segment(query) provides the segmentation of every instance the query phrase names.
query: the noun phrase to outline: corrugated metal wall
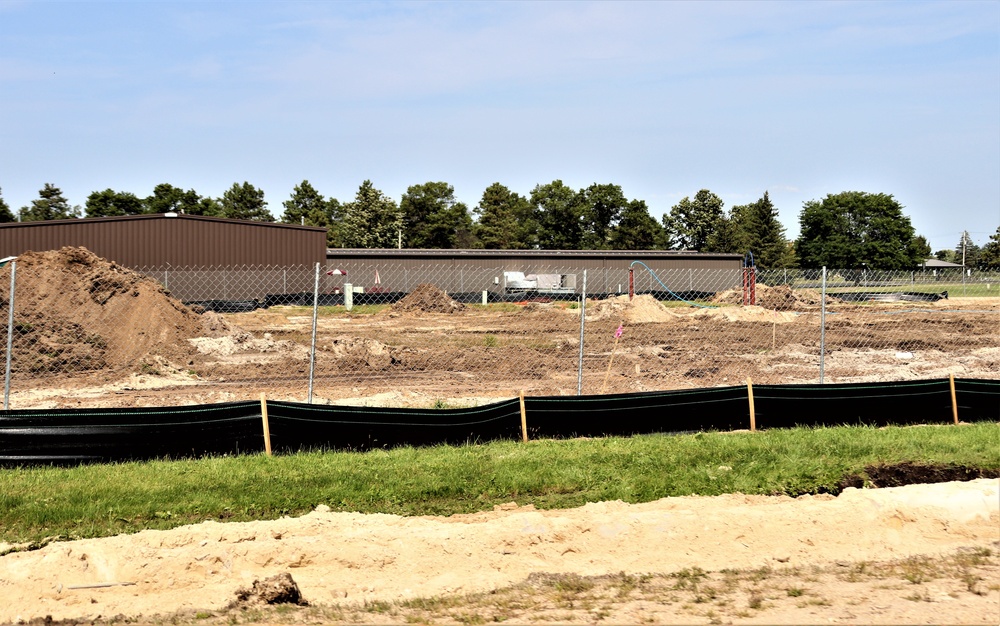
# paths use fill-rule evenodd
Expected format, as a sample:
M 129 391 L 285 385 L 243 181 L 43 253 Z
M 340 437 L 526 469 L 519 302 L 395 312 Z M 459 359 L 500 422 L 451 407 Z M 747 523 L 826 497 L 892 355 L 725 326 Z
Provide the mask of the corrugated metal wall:
M 628 291 L 628 267 L 634 261 L 642 261 L 672 290 L 699 291 L 721 291 L 739 284 L 742 259 L 741 255 L 663 251 L 526 251 L 463 250 L 329 249 L 327 256 L 327 267 L 347 271 L 347 279 L 337 276 L 324 279 L 320 290 L 332 291 L 346 281 L 369 290 L 374 286 L 376 270 L 380 280 L 379 288 L 385 291 L 411 291 L 418 283 L 430 283 L 447 292 L 503 291 L 504 271 L 518 271 L 528 274 L 567 274 L 576 276 L 576 293 L 582 292 L 583 270 L 587 270 L 587 292 L 592 293 L 624 293 Z M 636 273 L 638 290 L 662 290 L 650 273 L 639 269 Z
M 172 217 L 153 215 L 0 224 L 0 256 L 15 256 L 28 251 L 42 251 L 58 249 L 65 246 L 82 246 L 102 257 L 132 268 L 149 268 L 169 265 L 179 267 L 218 267 L 311 265 L 324 261 L 326 254 L 326 230 L 319 228 L 183 215 Z

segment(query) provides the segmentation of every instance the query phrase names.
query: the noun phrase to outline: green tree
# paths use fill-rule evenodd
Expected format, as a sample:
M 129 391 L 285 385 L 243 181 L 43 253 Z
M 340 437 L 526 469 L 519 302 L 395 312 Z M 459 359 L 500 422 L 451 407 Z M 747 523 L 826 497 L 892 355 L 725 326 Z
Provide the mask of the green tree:
M 16 221 L 16 217 L 11 211 L 7 202 L 3 198 L 1 193 L 0 195 L 0 223 L 5 223 L 12 222 Z
M 584 231 L 582 245 L 582 249 L 608 249 L 612 246 L 611 235 L 628 203 L 619 185 L 595 183 L 579 193 L 579 197 Z
M 1000 269 L 1000 225 L 994 234 L 990 236 L 990 241 L 985 244 L 981 249 L 978 260 L 979 264 L 978 267 L 985 269 Z
M 94 191 L 89 195 L 85 204 L 85 217 L 104 217 L 113 216 L 136 215 L 144 213 L 143 201 L 130 192 L 117 192 L 109 188 L 103 191 Z
M 372 185 L 371 180 L 365 180 L 359 188 L 354 201 L 343 205 L 339 229 L 339 236 L 341 245 L 354 248 L 388 248 L 397 247 L 403 224 L 402 215 L 394 201 Z
M 785 235 L 785 229 L 778 218 L 778 212 L 770 200 L 766 190 L 760 199 L 750 204 L 733 206 L 728 215 L 718 222 L 716 231 L 709 236 L 706 250 L 711 251 L 743 254 L 752 253 L 756 265 L 761 268 L 781 268 L 794 267 L 796 263 L 795 254 Z
M 981 250 L 979 246 L 971 239 L 967 232 L 963 232 L 955 250 L 956 263 L 963 264 L 964 267 L 977 267 Z
M 295 186 L 289 199 L 281 203 L 285 210 L 280 221 L 286 224 L 296 224 L 325 227 L 329 226 L 329 205 L 327 201 L 307 180 L 303 180 L 300 184 Z
M 795 245 L 802 266 L 809 268 L 825 267 L 840 269 L 861 268 L 890 270 L 917 267 L 922 261 L 918 249 L 914 244 L 915 234 L 909 218 L 903 212 L 903 207 L 890 194 L 850 191 L 828 196 L 820 201 L 812 200 L 804 203 L 800 216 L 800 236 Z
M 80 216 L 80 207 L 70 205 L 60 189 L 49 183 L 45 183 L 44 187 L 39 192 L 39 199 L 33 200 L 30 205 L 20 208 L 20 221 L 43 221 L 74 218 Z
M 664 216 L 663 222 L 669 248 L 700 251 L 707 250 L 710 235 L 718 228 L 724 217 L 724 203 L 717 195 L 706 189 L 701 189 L 692 201 L 689 197 L 684 197 L 679 203 L 671 208 L 670 213 Z
M 266 209 L 267 203 L 264 198 L 264 192 L 245 181 L 242 185 L 234 183 L 232 187 L 225 192 L 220 200 L 221 209 L 221 217 L 232 219 L 266 222 L 274 222 L 273 216 Z
M 334 247 L 337 242 L 334 226 L 335 220 L 334 213 L 340 209 L 339 202 L 332 198 L 327 201 L 307 180 L 303 180 L 299 185 L 295 186 L 289 199 L 283 202 L 284 212 L 281 219 L 281 223 L 322 227 L 327 229 L 327 243 L 328 247 Z
M 445 182 L 428 182 L 423 184 L 410 186 L 402 197 L 399 208 L 402 213 L 404 226 L 403 235 L 405 245 L 410 248 L 431 249 L 453 249 L 460 246 L 460 241 L 466 241 L 472 229 L 472 221 L 468 207 L 464 203 L 456 201 L 453 187 Z
M 328 247 L 343 247 L 341 235 L 340 235 L 343 216 L 343 205 L 336 199 L 331 197 L 327 201 L 327 205 L 326 212 L 329 217 L 330 223 L 327 232 L 327 243 Z
M 951 249 L 942 249 L 934 252 L 934 257 L 939 260 L 954 263 L 956 258 L 955 250 Z M 959 259 L 960 264 L 961 259 Z
M 186 191 L 163 182 L 155 187 L 152 194 L 142 200 L 144 213 L 151 214 L 173 212 L 192 215 L 215 216 L 220 216 L 222 211 L 221 205 L 214 198 L 202 197 L 192 189 Z
M 932 249 L 928 240 L 923 235 L 916 235 L 911 243 L 915 254 L 917 254 L 922 262 L 931 257 Z
M 613 229 L 611 235 L 611 248 L 621 250 L 647 250 L 656 249 L 662 238 L 662 228 L 655 218 L 650 215 L 644 200 L 632 200 L 625 206 L 617 225 Z
M 576 250 L 582 248 L 584 236 L 584 217 L 580 194 L 566 185 L 559 179 L 545 185 L 538 185 L 531 191 L 530 200 L 538 225 L 537 236 L 539 249 Z
M 497 182 L 489 186 L 484 192 L 479 204 L 475 209 L 478 220 L 474 227 L 474 233 L 480 245 L 488 249 L 527 249 L 535 247 L 537 227 L 530 201 Z

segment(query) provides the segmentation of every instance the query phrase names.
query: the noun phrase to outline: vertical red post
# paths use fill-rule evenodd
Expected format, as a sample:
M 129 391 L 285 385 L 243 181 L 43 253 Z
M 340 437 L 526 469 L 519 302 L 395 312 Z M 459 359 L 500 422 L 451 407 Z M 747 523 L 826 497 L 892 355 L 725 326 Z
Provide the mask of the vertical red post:
M 634 297 L 634 268 L 630 267 L 629 270 L 629 300 L 631 301 Z

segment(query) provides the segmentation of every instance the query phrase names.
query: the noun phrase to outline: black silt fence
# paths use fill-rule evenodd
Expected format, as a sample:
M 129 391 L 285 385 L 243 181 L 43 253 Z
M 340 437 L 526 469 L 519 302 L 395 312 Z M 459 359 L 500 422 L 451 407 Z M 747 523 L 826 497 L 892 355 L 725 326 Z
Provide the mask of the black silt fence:
M 423 446 L 443 444 L 456 445 L 517 438 L 520 434 L 520 413 L 518 400 L 510 400 L 479 407 L 441 410 L 425 409 L 364 408 L 314 405 L 288 402 L 268 402 L 267 406 L 273 451 L 294 452 L 307 449 L 366 450 L 404 446 Z
M 202 406 L 132 409 L 57 409 L 38 411 L 25 410 L 0 412 L 0 465 L 7 466 L 42 464 L 72 465 L 82 463 L 193 457 L 255 453 L 263 449 L 264 441 L 259 402 L 237 402 Z
M 72 465 L 82 463 L 260 453 L 264 448 L 263 420 L 260 402 L 236 402 L 215 405 L 140 409 L 24 410 L 0 412 L 0 466 L 48 464 Z M 517 398 L 479 407 L 440 410 L 325 406 L 286 402 L 267 402 L 271 449 L 284 454 L 309 449 L 354 450 L 512 440 L 521 438 L 521 412 Z M 745 386 L 598 396 L 558 396 L 525 398 L 526 425 L 530 438 L 592 437 L 748 429 L 750 425 L 750 389 Z M 800 426 L 945 424 L 954 421 L 950 381 L 941 380 L 862 384 L 753 386 L 756 427 L 762 429 Z M 1000 381 L 960 379 L 954 382 L 960 421 L 1000 421 Z
M 749 427 L 749 412 L 746 387 L 723 387 L 719 388 L 626 394 L 583 396 L 557 396 L 525 398 L 528 432 L 530 437 L 549 438 L 584 436 L 588 437 L 619 436 L 660 432 L 686 432 L 708 430 L 726 431 Z

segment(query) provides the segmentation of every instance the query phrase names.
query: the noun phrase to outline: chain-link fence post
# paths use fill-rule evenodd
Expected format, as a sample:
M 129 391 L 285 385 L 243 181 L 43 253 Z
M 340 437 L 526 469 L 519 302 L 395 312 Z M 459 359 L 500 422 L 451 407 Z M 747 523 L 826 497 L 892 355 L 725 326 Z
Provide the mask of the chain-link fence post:
M 820 344 L 819 379 L 820 384 L 824 383 L 825 347 L 825 326 L 826 304 L 827 272 L 826 266 L 823 266 L 822 271 L 821 294 L 821 312 L 820 319 L 821 323 Z
M 587 274 L 587 269 L 583 269 L 583 277 L 580 312 L 580 329 L 578 373 L 578 396 L 582 395 L 583 362 L 584 352 L 585 321 L 586 313 Z
M 11 260 L 11 275 L 8 308 L 9 309 L 8 318 L 6 352 L 4 398 L 4 410 L 9 410 L 10 381 L 11 377 L 11 365 L 13 342 L 15 295 L 16 260 Z
M 315 272 L 313 298 L 312 315 L 311 343 L 307 403 L 312 404 L 316 354 L 317 322 L 318 312 L 318 298 L 320 274 L 320 263 L 315 263 Z

